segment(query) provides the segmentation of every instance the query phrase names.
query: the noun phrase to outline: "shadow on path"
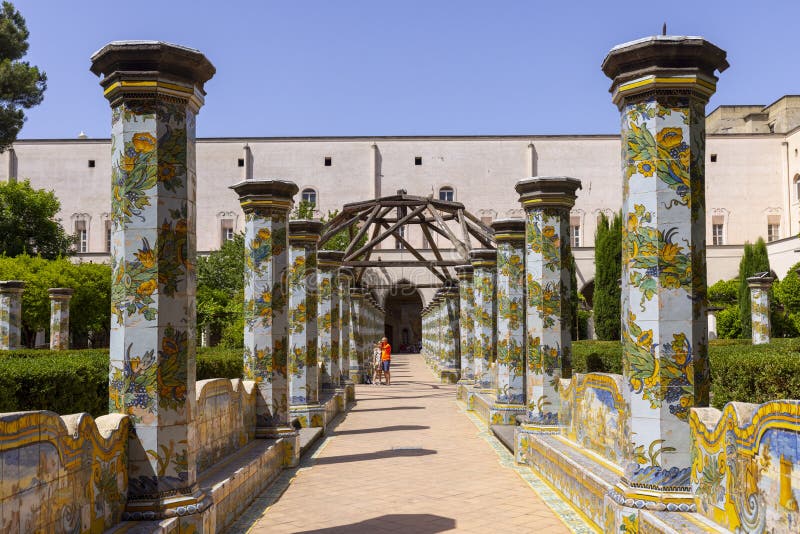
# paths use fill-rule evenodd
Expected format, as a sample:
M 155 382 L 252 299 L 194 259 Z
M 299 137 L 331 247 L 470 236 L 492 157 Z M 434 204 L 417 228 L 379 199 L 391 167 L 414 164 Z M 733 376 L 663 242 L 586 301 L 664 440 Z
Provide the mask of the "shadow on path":
M 397 407 L 378 408 L 362 409 L 354 409 L 350 412 L 361 412 L 382 411 L 403 410 L 426 409 L 426 407 L 422 406 L 401 406 Z
M 397 448 L 387 450 L 365 453 L 349 455 L 323 457 L 315 458 L 314 465 L 322 465 L 343 463 L 365 461 L 401 457 L 416 457 L 437 454 L 438 451 L 420 448 Z
M 421 430 L 430 429 L 430 426 L 424 425 L 394 425 L 392 426 L 387 426 L 383 427 L 349 430 L 337 431 L 329 434 L 333 436 L 346 435 L 374 433 L 398 431 L 411 430 Z
M 419 534 L 435 534 L 453 529 L 457 526 L 455 519 L 429 514 L 390 514 L 356 523 L 320 529 L 302 531 L 296 534 L 362 534 L 367 533 L 371 534 L 405 532 Z

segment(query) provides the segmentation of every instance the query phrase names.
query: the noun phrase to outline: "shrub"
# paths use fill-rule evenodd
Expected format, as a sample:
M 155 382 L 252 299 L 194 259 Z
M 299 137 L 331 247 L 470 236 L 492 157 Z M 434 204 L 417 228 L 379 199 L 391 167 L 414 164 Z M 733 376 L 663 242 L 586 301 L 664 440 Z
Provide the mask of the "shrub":
M 742 330 L 738 307 L 734 306 L 731 306 L 717 313 L 717 333 L 719 338 L 725 339 L 740 338 Z
M 109 357 L 107 349 L 91 349 L 54 352 L 41 350 L 0 351 L 0 412 L 31 410 L 48 410 L 61 414 L 87 412 L 96 417 L 108 413 L 108 387 Z M 217 348 L 212 349 L 199 349 L 196 362 L 198 380 L 213 378 L 242 378 L 242 351 Z
M 578 373 L 600 372 L 622 374 L 622 347 L 620 341 L 581 341 L 572 343 L 572 356 L 573 372 Z

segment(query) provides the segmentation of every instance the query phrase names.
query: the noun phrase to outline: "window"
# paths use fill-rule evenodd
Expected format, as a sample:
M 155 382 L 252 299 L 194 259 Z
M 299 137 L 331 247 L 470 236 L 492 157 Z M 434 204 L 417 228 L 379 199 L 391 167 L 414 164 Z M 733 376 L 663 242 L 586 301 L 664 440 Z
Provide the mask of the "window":
M 112 234 L 112 222 L 108 219 L 105 223 L 106 248 L 106 252 L 111 252 Z
M 780 224 L 768 224 L 767 241 L 770 242 L 780 239 Z
M 414 164 L 417 166 L 421 166 L 422 164 L 422 157 L 418 156 L 416 156 L 414 160 Z
M 91 168 L 95 168 L 96 163 L 95 160 L 88 160 L 88 167 Z
M 328 167 L 332 166 L 332 157 L 328 156 L 327 156 L 325 157 L 324 158 L 324 166 Z
M 717 162 L 717 153 L 716 155 L 715 153 L 710 155 L 710 160 L 712 163 Z
M 309 203 L 313 205 L 317 205 L 317 195 L 316 191 L 310 188 L 307 188 L 302 191 L 301 196 L 301 200 Z
M 234 225 L 232 219 L 221 219 L 220 223 L 221 227 L 221 245 L 224 245 L 225 242 L 233 240 L 234 236 Z
M 570 242 L 572 247 L 581 247 L 581 233 L 580 222 L 581 218 L 578 216 L 570 216 Z
M 723 238 L 723 224 L 718 224 L 714 223 L 716 224 L 712 224 L 712 245 L 724 245 Z
M 76 246 L 77 252 L 82 253 L 88 252 L 88 236 L 87 221 L 83 220 L 75 220 L 75 234 Z
M 237 162 L 237 166 L 239 167 L 243 167 L 245 166 L 245 162 L 244 158 L 238 158 Z
M 800 202 L 800 174 L 796 174 L 794 177 L 793 181 L 795 192 L 795 200 L 799 202 Z
M 493 220 L 492 216 L 481 216 L 481 218 L 480 219 L 483 224 L 487 226 L 491 225 L 491 224 Z
M 448 186 L 440 188 L 439 193 L 439 200 L 446 201 L 450 201 L 450 202 L 454 201 L 454 188 Z

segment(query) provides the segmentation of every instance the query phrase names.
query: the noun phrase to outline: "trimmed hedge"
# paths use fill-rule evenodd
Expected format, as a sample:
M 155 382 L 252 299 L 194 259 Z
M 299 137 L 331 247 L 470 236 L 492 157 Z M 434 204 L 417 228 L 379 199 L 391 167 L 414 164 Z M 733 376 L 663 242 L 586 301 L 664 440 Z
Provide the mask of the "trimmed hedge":
M 800 399 L 800 338 L 774 339 L 769 345 L 753 346 L 749 340 L 736 339 L 716 340 L 710 342 L 709 354 L 712 378 L 711 393 L 711 405 L 720 409 L 728 402 L 734 401 L 758 403 L 779 399 Z M 573 343 L 573 373 L 601 372 L 621 374 L 622 366 L 622 350 L 619 342 L 610 341 L 581 341 Z
M 61 414 L 87 412 L 96 417 L 108 413 L 108 382 L 109 362 L 108 349 L 90 349 L 54 352 L 43 350 L 0 351 L 0 412 L 31 410 L 48 410 Z M 242 349 L 214 349 L 198 349 L 196 364 L 198 380 L 213 378 L 240 378 L 242 369 Z

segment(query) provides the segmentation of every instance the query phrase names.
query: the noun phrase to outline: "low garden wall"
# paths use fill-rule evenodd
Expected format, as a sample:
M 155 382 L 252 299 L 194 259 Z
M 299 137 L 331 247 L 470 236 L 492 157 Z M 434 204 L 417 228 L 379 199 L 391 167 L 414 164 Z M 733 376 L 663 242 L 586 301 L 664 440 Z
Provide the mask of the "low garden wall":
M 256 414 L 256 395 L 255 382 L 221 378 L 198 381 L 196 384 L 197 398 L 197 411 L 196 424 L 198 441 L 197 470 L 200 474 L 220 460 L 245 446 L 255 438 Z
M 62 416 L 46 411 L 0 413 L 0 511 L 0 532 L 101 532 L 119 522 L 126 503 L 127 485 L 127 453 L 129 425 L 127 416 L 117 414 L 101 416 L 96 421 L 86 413 Z

